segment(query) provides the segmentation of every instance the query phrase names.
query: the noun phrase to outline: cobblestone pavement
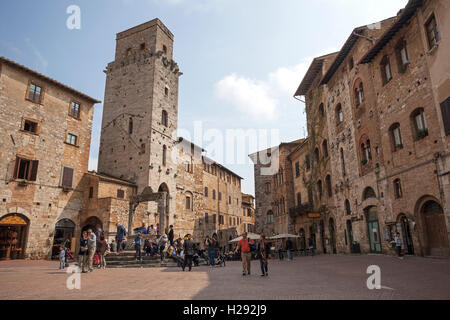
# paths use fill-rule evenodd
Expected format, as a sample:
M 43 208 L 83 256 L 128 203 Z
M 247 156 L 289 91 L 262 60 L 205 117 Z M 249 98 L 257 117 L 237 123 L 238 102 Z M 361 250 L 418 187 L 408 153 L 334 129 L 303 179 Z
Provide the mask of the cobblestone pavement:
M 252 275 L 242 277 L 240 262 L 229 262 L 225 268 L 211 268 L 204 266 L 195 268 L 189 273 L 177 268 L 107 269 L 81 275 L 81 290 L 70 290 L 66 288 L 66 279 L 70 276 L 63 271 L 58 270 L 59 261 L 0 261 L 0 299 L 86 299 L 90 300 L 105 299 L 264 299 L 436 299 L 450 299 L 450 259 L 431 259 L 416 257 L 407 257 L 403 260 L 391 256 L 371 255 L 355 256 L 333 255 L 324 255 L 312 257 L 297 257 L 292 261 L 269 260 L 269 277 L 260 277 L 259 261 L 252 261 Z M 383 288 L 379 290 L 367 290 L 366 281 L 369 276 L 366 272 L 368 265 L 378 265 L 381 269 L 381 284 Z

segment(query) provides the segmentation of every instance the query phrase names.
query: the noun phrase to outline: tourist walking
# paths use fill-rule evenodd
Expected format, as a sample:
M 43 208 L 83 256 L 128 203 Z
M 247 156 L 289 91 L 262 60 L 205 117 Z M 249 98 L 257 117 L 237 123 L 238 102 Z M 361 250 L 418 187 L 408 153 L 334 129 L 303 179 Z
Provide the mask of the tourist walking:
M 106 240 L 105 239 L 104 234 L 101 234 L 97 246 L 97 252 L 100 261 L 99 268 L 104 269 L 106 268 L 105 253 L 106 255 L 107 247 L 108 245 Z
M 87 231 L 83 231 L 82 235 L 80 239 L 80 248 L 78 256 L 78 266 L 83 274 L 87 272 L 88 252 L 88 238 Z
M 170 225 L 169 227 L 168 238 L 170 245 L 173 246 L 174 240 L 174 234 L 173 225 Z
M 125 229 L 122 224 L 117 223 L 116 225 L 117 227 L 116 239 L 117 245 L 117 253 L 119 253 L 123 250 L 123 246 L 122 243 L 127 235 L 127 231 Z
M 62 270 L 64 270 L 66 263 L 66 250 L 64 246 L 60 246 L 59 257 L 60 265 L 59 269 Z
M 261 276 L 268 276 L 268 258 L 270 250 L 270 245 L 265 242 L 265 237 L 266 236 L 262 235 L 260 237 L 260 241 L 258 245 L 258 255 L 260 262 L 261 272 L 262 272 Z
M 207 236 L 205 240 L 205 249 L 207 250 L 209 261 L 209 265 L 212 267 L 216 266 L 215 265 L 215 239 L 212 237 Z
M 96 252 L 96 243 L 97 245 L 96 236 L 93 232 L 92 229 L 88 229 L 87 231 L 88 239 L 88 272 L 92 272 L 93 270 L 93 262 L 94 256 Z
M 143 237 L 141 232 L 138 232 L 136 235 L 134 240 L 135 244 L 135 257 L 136 261 L 142 261 L 142 239 Z
M 194 257 L 195 251 L 195 245 L 192 240 L 193 240 L 190 234 L 189 234 L 185 236 L 183 245 L 184 261 L 182 268 L 184 272 L 187 265 L 189 269 L 189 271 L 191 271 L 192 267 L 193 255 Z
M 290 261 L 294 260 L 293 259 L 292 253 L 293 245 L 293 244 L 290 238 L 289 237 L 286 241 L 286 249 L 289 262 Z
M 244 277 L 246 274 L 250 275 L 251 273 L 251 246 L 255 246 L 253 240 L 248 239 L 247 234 L 247 232 L 243 232 L 242 238 L 238 243 L 234 253 L 237 253 L 239 249 L 241 252 L 242 265 L 243 269 L 242 274 Z
M 282 240 L 279 240 L 277 244 L 277 248 L 279 259 L 279 260 L 283 260 L 284 259 L 283 250 L 283 245 Z
M 403 259 L 402 254 L 402 240 L 398 231 L 394 239 L 396 247 L 397 255 L 400 259 Z

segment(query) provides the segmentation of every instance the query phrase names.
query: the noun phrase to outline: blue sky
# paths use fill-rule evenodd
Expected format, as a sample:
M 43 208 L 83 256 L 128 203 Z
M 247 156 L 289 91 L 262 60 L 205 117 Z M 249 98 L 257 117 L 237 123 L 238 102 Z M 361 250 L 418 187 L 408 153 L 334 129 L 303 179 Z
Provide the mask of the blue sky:
M 224 134 L 227 129 L 279 130 L 279 141 L 289 141 L 303 137 L 305 133 L 304 105 L 292 97 L 313 57 L 339 50 L 354 27 L 368 24 L 393 16 L 407 4 L 406 0 L 162 0 L 39 0 L 0 1 L 0 54 L 27 66 L 100 100 L 104 99 L 105 74 L 101 71 L 114 59 L 116 33 L 157 17 L 175 34 L 174 57 L 184 75 L 180 78 L 178 127 L 183 129 L 183 135 L 193 131 L 194 121 L 202 121 L 203 130 L 214 129 Z M 254 193 L 253 168 L 249 161 L 245 164 L 223 162 L 243 178 L 243 192 Z M 100 103 L 95 110 L 91 150 L 90 169 L 95 169 L 100 135 L 102 108 Z M 67 9 L 72 4 L 81 8 L 81 30 L 70 30 L 66 27 Z M 278 143 L 277 139 L 260 142 L 259 148 L 264 148 Z M 214 149 L 214 140 L 201 143 L 207 150 Z M 209 156 L 221 160 L 219 154 L 209 152 Z M 245 153 L 257 151 L 250 149 Z

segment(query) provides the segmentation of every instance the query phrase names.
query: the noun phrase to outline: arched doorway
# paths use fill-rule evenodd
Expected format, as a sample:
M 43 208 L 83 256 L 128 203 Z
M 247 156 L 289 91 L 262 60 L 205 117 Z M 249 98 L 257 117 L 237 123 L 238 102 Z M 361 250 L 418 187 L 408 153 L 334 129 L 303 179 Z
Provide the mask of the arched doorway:
M 404 214 L 400 214 L 398 217 L 397 222 L 397 231 L 400 232 L 401 238 L 402 236 L 403 246 L 405 254 L 412 255 L 414 254 L 414 249 L 413 240 L 410 227 L 409 219 Z
M 55 231 L 52 250 L 52 259 L 58 259 L 59 246 L 68 246 L 68 248 L 71 248 L 75 229 L 75 223 L 69 219 L 61 219 L 56 223 L 55 227 Z
M 160 221 L 159 223 L 161 232 L 169 227 L 169 213 L 170 208 L 169 206 L 170 202 L 170 198 L 169 189 L 166 183 L 162 183 L 158 188 L 158 192 L 166 192 L 166 204 L 165 211 L 161 214 L 160 215 Z
M 323 252 L 325 254 L 327 253 L 325 239 L 325 231 L 324 222 L 322 219 L 320 222 L 320 234 L 322 246 Z
M 0 220 L 0 259 L 23 259 L 25 255 L 26 246 L 29 227 L 29 219 L 23 215 L 14 213 L 3 216 Z
M 347 220 L 346 222 L 348 237 L 348 244 L 352 253 L 353 253 L 352 251 L 354 238 L 353 237 L 352 222 L 351 220 Z
M 99 218 L 95 216 L 90 216 L 84 223 L 81 232 L 87 231 L 88 229 L 92 229 L 92 230 L 94 233 L 99 225 L 102 230 L 103 230 L 103 224 Z
M 364 209 L 367 223 L 368 233 L 370 248 L 370 252 L 375 253 L 381 253 L 382 251 L 380 234 L 377 207 L 375 206 L 374 206 Z
M 424 227 L 426 234 L 426 249 L 427 255 L 438 256 L 442 256 L 449 252 L 449 244 L 448 235 L 446 227 L 445 218 L 443 210 L 440 204 L 432 200 L 428 200 L 430 201 L 425 202 L 421 210 L 422 215 L 424 218 Z
M 329 226 L 330 242 L 330 246 L 333 254 L 336 254 L 337 252 L 336 248 L 335 231 L 334 219 L 332 218 L 330 218 L 329 221 Z

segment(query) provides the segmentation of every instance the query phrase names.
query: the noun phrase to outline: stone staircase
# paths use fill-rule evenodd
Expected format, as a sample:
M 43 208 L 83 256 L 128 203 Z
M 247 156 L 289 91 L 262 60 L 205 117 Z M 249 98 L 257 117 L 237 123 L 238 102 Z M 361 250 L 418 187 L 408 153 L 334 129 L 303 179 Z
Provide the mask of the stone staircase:
M 131 250 L 126 250 L 117 255 L 114 253 L 108 254 L 106 257 L 106 268 L 135 268 L 166 267 L 178 267 L 177 262 L 172 258 L 165 257 L 163 262 L 160 261 L 160 257 L 157 255 L 153 256 L 153 257 L 142 255 L 142 261 L 136 261 L 135 256 L 135 251 Z

